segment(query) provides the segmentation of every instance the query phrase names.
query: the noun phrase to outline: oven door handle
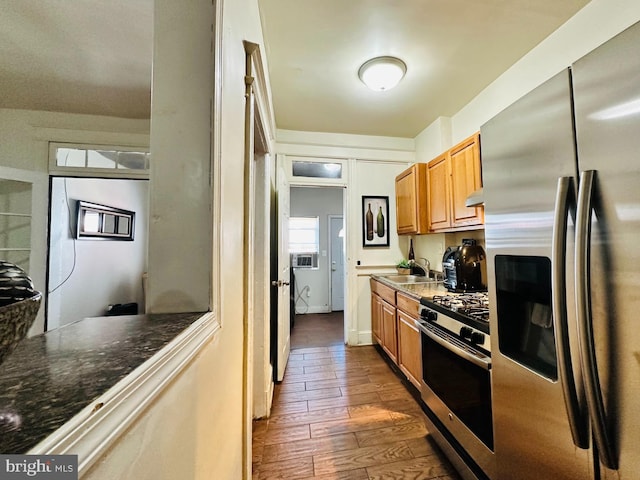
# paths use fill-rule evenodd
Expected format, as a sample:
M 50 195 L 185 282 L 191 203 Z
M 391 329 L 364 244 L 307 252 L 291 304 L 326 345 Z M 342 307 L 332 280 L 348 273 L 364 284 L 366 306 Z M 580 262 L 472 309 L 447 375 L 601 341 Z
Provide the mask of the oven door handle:
M 486 370 L 491 370 L 491 361 L 490 357 L 483 358 L 479 357 L 468 351 L 452 343 L 438 333 L 432 330 L 428 325 L 417 323 L 417 325 L 422 333 L 426 335 L 430 339 L 449 351 L 470 362 Z

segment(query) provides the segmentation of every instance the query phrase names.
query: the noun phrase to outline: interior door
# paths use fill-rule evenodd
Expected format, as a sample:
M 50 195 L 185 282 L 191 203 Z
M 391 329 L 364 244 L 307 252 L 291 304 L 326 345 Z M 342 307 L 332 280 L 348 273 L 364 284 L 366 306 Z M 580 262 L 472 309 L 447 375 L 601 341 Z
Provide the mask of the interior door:
M 330 230 L 330 254 L 331 270 L 330 274 L 331 308 L 332 311 L 344 311 L 344 305 L 344 221 L 342 216 L 329 216 Z
M 289 185 L 286 174 L 278 155 L 277 184 L 278 226 L 278 279 L 273 282 L 278 290 L 278 315 L 276 365 L 276 381 L 282 381 L 290 352 L 290 270 L 289 237 L 290 196 Z

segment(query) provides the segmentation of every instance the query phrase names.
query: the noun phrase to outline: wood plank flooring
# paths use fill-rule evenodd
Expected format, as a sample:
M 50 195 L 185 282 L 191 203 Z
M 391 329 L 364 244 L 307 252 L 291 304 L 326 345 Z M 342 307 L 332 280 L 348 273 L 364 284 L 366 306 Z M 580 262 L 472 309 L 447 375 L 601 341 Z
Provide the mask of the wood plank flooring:
M 417 403 L 373 346 L 347 347 L 343 344 L 342 314 L 297 315 L 292 333 L 292 350 L 283 382 L 276 386 L 271 418 L 253 421 L 253 480 L 329 479 L 336 480 L 425 480 L 430 479 L 459 480 L 457 473 L 429 437 L 424 422 L 424 415 Z

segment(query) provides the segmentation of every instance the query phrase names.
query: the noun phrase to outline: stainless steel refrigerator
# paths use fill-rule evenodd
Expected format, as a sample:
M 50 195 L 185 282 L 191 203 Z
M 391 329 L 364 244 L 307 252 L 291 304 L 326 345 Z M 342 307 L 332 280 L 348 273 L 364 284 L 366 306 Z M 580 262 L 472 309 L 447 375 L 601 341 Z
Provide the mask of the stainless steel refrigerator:
M 551 479 L 555 480 L 604 479 L 630 480 L 640 478 L 640 23 L 613 38 L 497 115 L 481 128 L 487 262 L 491 313 L 493 410 L 497 475 L 500 480 Z

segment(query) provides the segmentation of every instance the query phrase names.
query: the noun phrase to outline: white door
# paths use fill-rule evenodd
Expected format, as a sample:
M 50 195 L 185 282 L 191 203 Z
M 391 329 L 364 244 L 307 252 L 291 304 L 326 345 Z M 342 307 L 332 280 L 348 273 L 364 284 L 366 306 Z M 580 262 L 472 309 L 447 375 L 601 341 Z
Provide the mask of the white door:
M 329 216 L 330 229 L 330 264 L 331 272 L 330 276 L 331 308 L 332 311 L 344 311 L 344 244 L 344 222 L 342 216 Z
M 290 271 L 289 238 L 290 194 L 288 181 L 282 164 L 278 161 L 277 180 L 278 230 L 278 278 L 275 282 L 278 292 L 278 316 L 276 370 L 276 380 L 280 382 L 283 378 L 290 351 Z

